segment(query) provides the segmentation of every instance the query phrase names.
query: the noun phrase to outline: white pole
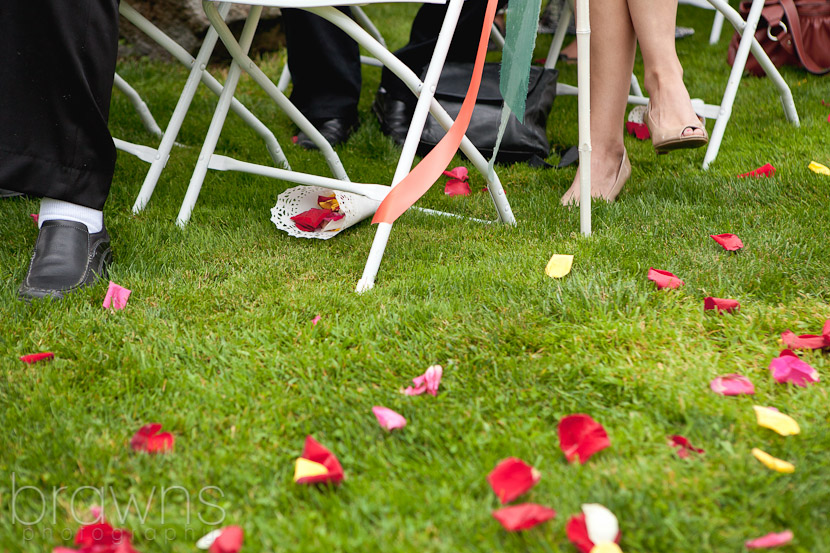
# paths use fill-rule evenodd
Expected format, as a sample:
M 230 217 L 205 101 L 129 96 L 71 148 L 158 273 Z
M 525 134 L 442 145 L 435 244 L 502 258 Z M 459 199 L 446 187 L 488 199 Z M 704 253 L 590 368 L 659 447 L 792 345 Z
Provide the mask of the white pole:
M 580 192 L 580 229 L 583 235 L 587 236 L 591 234 L 591 175 L 590 171 L 591 161 L 590 106 L 590 43 L 589 0 L 577 0 L 576 15 L 576 29 L 578 57 L 577 61 L 578 69 L 578 111 Z

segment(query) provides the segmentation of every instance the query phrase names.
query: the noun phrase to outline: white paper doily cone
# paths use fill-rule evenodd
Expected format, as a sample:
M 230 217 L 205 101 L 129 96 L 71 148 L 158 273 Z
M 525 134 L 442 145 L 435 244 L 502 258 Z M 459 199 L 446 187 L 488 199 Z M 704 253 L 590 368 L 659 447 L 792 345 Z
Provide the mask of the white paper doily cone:
M 298 186 L 286 190 L 278 196 L 277 204 L 271 209 L 271 221 L 281 230 L 292 236 L 306 238 L 329 239 L 343 230 L 352 226 L 375 213 L 379 206 L 380 202 L 358 194 L 347 193 L 316 186 Z M 336 197 L 344 218 L 337 221 L 329 221 L 319 231 L 309 232 L 300 230 L 290 218 L 313 208 L 319 208 L 317 201 L 318 196 L 331 196 L 333 193 Z

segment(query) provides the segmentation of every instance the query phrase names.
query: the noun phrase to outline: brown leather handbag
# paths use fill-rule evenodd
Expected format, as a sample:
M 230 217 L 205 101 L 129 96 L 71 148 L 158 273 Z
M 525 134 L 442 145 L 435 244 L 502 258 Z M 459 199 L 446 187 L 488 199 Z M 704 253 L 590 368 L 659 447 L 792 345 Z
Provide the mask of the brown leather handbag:
M 830 72 L 830 0 L 766 0 L 755 36 L 776 67 L 787 65 L 802 67 L 811 73 L 821 75 Z M 745 69 L 751 74 L 762 77 L 765 73 L 755 58 L 750 54 Z M 740 35 L 736 32 L 730 43 L 728 53 L 728 63 L 732 65 L 739 45 Z M 748 16 L 752 1 L 741 1 L 738 11 L 744 19 Z

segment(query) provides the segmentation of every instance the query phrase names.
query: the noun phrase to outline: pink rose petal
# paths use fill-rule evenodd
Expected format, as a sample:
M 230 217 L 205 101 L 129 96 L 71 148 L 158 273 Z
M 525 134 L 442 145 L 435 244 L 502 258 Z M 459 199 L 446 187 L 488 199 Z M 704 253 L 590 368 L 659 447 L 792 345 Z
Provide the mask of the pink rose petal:
M 634 136 L 640 140 L 645 140 L 650 138 L 650 133 L 648 127 L 644 123 L 640 123 L 628 121 L 625 124 L 626 130 L 629 134 Z
M 459 166 L 447 171 L 443 171 L 444 175 L 453 179 L 464 181 L 468 181 L 468 169 L 463 166 Z
M 688 439 L 679 435 L 673 435 L 668 438 L 668 442 L 670 446 L 677 449 L 676 454 L 682 458 L 686 458 L 690 457 L 691 453 L 703 454 L 706 450 L 694 447 Z
M 713 379 L 709 387 L 715 392 L 727 396 L 742 395 L 744 394 L 751 395 L 755 393 L 754 385 L 748 378 L 738 374 L 730 374 Z
M 372 410 L 378 421 L 381 427 L 387 430 L 392 430 L 405 427 L 407 423 L 406 419 L 401 415 L 394 411 L 385 407 L 379 406 L 374 406 Z
M 470 193 L 470 187 L 469 182 L 455 179 L 447 181 L 445 185 L 445 195 L 451 196 L 468 196 Z
M 736 251 L 744 247 L 742 240 L 737 236 L 733 234 L 725 233 L 727 234 L 710 235 L 710 237 L 728 251 Z
M 685 284 L 685 283 L 670 272 L 656 269 L 650 268 L 647 275 L 647 278 L 655 283 L 658 289 L 668 288 L 673 289 L 677 288 Z
M 37 363 L 42 361 L 53 360 L 55 355 L 51 352 L 43 352 L 39 353 L 24 355 L 20 357 L 20 360 L 26 363 L 31 364 Z
M 229 526 L 222 529 L 222 533 L 218 536 L 210 546 L 209 553 L 237 553 L 241 550 L 244 539 L 244 531 L 238 526 Z
M 160 432 L 163 425 L 156 423 L 151 423 L 140 428 L 132 438 L 130 443 L 131 447 L 134 451 L 142 451 L 150 453 L 167 452 L 172 450 L 176 438 L 171 434 L 167 432 Z
M 818 372 L 811 366 L 799 358 L 795 353 L 790 350 L 783 350 L 779 356 L 771 361 L 769 368 L 775 380 L 780 383 L 791 383 L 796 386 L 801 387 L 806 387 L 819 381 L 820 379 Z
M 311 322 L 312 326 L 314 326 L 321 320 L 321 316 L 318 314 L 313 318 Z
M 30 214 L 30 216 L 34 221 L 36 225 L 39 223 L 39 214 Z
M 776 171 L 775 167 L 768 163 L 756 169 L 744 174 L 738 175 L 739 178 L 752 177 L 770 177 L 774 176 Z
M 830 347 L 830 339 L 829 339 L 823 335 L 812 335 L 808 334 L 800 335 L 795 335 L 791 330 L 787 330 L 782 333 L 781 337 L 784 344 L 793 349 L 821 349 Z
M 771 533 L 761 537 L 745 542 L 745 547 L 748 549 L 756 549 L 777 547 L 791 542 L 794 537 L 793 533 L 789 530 L 779 533 Z
M 128 299 L 131 293 L 131 290 L 122 287 L 110 281 L 103 303 L 104 309 L 122 310 L 126 307 Z
M 740 308 L 740 304 L 737 300 L 707 297 L 704 300 L 704 310 L 715 310 L 716 308 L 719 314 L 723 312 L 732 313 L 736 311 Z
M 404 394 L 412 396 L 416 395 L 420 395 L 426 392 L 436 397 L 443 372 L 441 365 L 435 365 L 429 367 L 423 375 L 413 378 L 414 387 L 408 387 L 404 390 Z

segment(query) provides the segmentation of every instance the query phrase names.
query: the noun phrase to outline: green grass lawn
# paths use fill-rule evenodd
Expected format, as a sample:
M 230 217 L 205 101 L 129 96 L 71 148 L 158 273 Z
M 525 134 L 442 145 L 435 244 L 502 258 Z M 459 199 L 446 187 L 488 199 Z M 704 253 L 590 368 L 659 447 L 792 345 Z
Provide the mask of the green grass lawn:
M 702 149 L 657 157 L 648 142 L 625 138 L 634 171 L 618 202 L 593 207 L 594 235 L 578 234 L 578 212 L 557 205 L 575 169 L 498 168 L 519 225 L 514 228 L 408 213 L 396 225 L 374 290 L 359 297 L 353 292 L 375 233 L 368 220 L 326 242 L 286 237 L 269 221 L 271 208 L 288 183 L 235 173 L 209 173 L 189 226 L 182 231 L 173 224 L 216 101 L 205 90 L 198 95 L 149 208 L 136 217 L 130 210 L 148 166 L 121 153 L 106 214 L 116 256 L 110 279 L 134 291 L 124 312 L 102 310 L 106 281 L 55 304 L 15 300 L 37 232 L 28 214 L 38 211 L 36 199 L 0 202 L 0 551 L 50 552 L 79 528 L 70 511 L 82 513 L 100 500 L 84 485 L 106 490 L 105 514 L 115 525 L 131 529 L 140 552 L 188 552 L 216 519 L 245 528 L 245 551 L 576 552 L 565 536 L 564 524 L 582 503 L 602 502 L 619 516 L 625 552 L 736 552 L 746 539 L 790 528 L 796 539 L 781 552 L 830 552 L 830 401 L 830 359 L 817 351 L 802 355 L 824 378 L 807 390 L 774 383 L 766 367 L 781 349 L 780 332 L 815 333 L 830 315 L 830 179 L 807 170 L 811 159 L 830 166 L 830 80 L 787 68 L 802 127 L 789 126 L 769 80 L 744 78 L 719 157 L 709 171 L 701 171 Z M 556 519 L 524 533 L 507 534 L 490 515 L 499 503 L 484 478 L 499 460 L 518 456 L 542 471 L 541 482 L 522 499 L 555 508 Z M 677 43 L 691 96 L 718 102 L 729 74 L 726 31 L 717 46 L 707 45 L 712 13 L 681 7 L 679 21 L 698 33 Z M 389 183 L 399 150 L 382 135 L 369 107 L 381 72 L 367 66 L 361 105 L 362 128 L 339 152 L 353 181 Z M 187 76 L 184 67 L 143 60 L 123 60 L 118 71 L 143 94 L 164 126 Z M 557 422 L 570 413 L 589 413 L 607 428 L 612 445 L 583 466 L 568 464 L 558 446 Z M 296 486 L 292 464 L 310 433 L 340 458 L 347 480 L 337 489 Z M 275 131 L 295 169 L 327 174 L 322 157 L 291 145 L 292 126 L 246 77 L 238 96 Z M 493 215 L 482 177 L 471 170 L 472 196 L 446 198 L 441 180 L 419 205 L 477 217 Z M 218 151 L 251 161 L 268 162 L 264 146 L 236 117 L 230 117 Z M 160 422 L 177 437 L 174 454 L 155 456 L 131 453 L 131 434 L 147 422 Z M 547 129 L 552 145 L 576 144 L 576 98 L 557 98 Z M 115 136 L 154 145 L 124 96 L 115 93 L 111 119 Z M 775 406 L 799 421 L 803 433 L 786 439 L 755 424 L 754 404 Z M 405 42 L 414 5 L 366 10 L 384 25 L 391 47 Z M 737 371 L 756 384 L 755 397 L 722 398 L 708 389 L 711 378 Z M 446 368 L 438 396 L 405 397 L 398 391 L 435 362 Z M 370 410 L 376 404 L 395 409 L 410 421 L 406 429 L 389 434 L 379 428 Z M 575 254 L 574 270 L 561 281 L 544 276 L 544 266 L 553 253 Z M 682 434 L 707 452 L 701 459 L 682 460 L 665 443 L 671 434 Z M 741 313 L 719 317 L 702 312 L 705 295 L 739 299 Z M 793 475 L 771 472 L 750 456 L 753 446 L 796 464 Z M 687 282 L 683 289 L 658 291 L 645 275 L 651 267 L 672 271 Z M 708 237 L 725 231 L 741 235 L 746 249 L 729 255 Z M 774 178 L 740 179 L 734 177 L 770 161 L 778 170 Z M 52 362 L 25 366 L 19 355 L 53 350 Z M 261 60 L 275 77 L 285 56 L 282 51 Z M 142 520 L 135 507 L 121 520 L 130 496 L 148 513 Z M 576 83 L 576 67 L 562 66 L 562 82 Z M 180 485 L 161 510 L 161 489 Z M 545 53 L 551 37 L 541 37 L 536 57 Z M 184 492 L 191 494 L 190 521 Z

